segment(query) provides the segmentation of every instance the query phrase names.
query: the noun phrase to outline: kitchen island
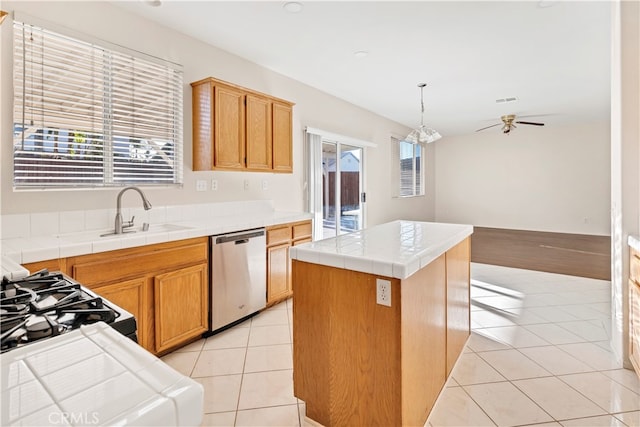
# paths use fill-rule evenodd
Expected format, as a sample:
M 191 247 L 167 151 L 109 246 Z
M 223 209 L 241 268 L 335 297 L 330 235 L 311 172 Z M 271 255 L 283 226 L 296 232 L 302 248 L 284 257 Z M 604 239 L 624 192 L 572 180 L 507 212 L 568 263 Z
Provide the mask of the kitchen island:
M 466 225 L 405 221 L 395 221 L 364 230 L 291 248 L 294 300 L 293 317 L 294 395 L 306 403 L 306 417 L 325 426 L 364 425 L 424 425 L 431 410 L 470 334 L 470 237 L 474 227 Z

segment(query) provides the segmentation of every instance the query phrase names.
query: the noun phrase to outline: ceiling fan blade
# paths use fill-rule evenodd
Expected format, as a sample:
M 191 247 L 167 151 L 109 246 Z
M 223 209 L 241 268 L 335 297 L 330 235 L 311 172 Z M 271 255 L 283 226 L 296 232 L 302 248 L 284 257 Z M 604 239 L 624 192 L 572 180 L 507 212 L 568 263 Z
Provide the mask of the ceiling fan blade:
M 535 122 L 517 121 L 514 123 L 530 125 L 540 126 L 544 126 L 544 123 Z
M 503 125 L 503 123 L 498 123 L 493 125 L 492 125 L 479 129 L 476 130 L 476 132 L 491 128 L 496 126 Z

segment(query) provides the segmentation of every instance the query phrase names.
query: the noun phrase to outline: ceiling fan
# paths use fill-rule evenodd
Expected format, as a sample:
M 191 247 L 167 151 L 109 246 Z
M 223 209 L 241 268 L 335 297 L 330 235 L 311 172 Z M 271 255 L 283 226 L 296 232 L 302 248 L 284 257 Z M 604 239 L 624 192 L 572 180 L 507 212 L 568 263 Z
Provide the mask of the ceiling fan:
M 499 123 L 492 125 L 476 130 L 476 132 L 491 128 L 496 126 L 503 125 L 502 129 L 503 133 L 508 134 L 511 130 L 516 128 L 515 124 L 522 124 L 538 126 L 544 126 L 544 123 L 536 122 L 520 121 L 516 121 L 516 114 L 511 114 L 509 115 L 505 115 L 501 116 L 502 123 Z

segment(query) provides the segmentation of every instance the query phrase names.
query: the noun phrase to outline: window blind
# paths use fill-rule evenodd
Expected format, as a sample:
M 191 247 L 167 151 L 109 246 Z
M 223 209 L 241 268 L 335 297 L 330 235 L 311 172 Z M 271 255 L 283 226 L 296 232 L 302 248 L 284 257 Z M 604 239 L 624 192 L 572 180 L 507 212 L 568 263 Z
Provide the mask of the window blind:
M 23 22 L 14 21 L 14 187 L 102 187 L 132 185 L 182 185 L 182 68 L 167 61 L 149 59 L 121 49 L 111 49 L 106 42 L 100 45 L 80 40 Z
M 393 197 L 408 197 L 424 195 L 424 170 L 423 166 L 424 162 L 424 146 L 421 144 L 415 144 L 392 137 L 391 145 L 392 149 L 391 157 L 392 161 L 392 171 L 395 183 L 393 193 Z

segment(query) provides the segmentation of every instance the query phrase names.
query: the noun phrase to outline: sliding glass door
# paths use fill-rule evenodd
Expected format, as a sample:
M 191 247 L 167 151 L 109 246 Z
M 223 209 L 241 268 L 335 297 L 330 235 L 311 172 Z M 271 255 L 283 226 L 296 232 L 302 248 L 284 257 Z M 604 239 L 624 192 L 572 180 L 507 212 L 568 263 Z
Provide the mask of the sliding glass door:
M 363 148 L 334 142 L 322 141 L 322 218 L 323 222 L 322 239 L 359 230 L 363 227 L 364 209 L 364 193 L 362 184 Z

